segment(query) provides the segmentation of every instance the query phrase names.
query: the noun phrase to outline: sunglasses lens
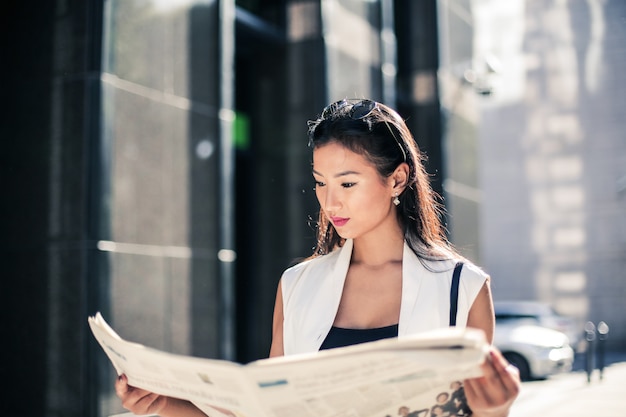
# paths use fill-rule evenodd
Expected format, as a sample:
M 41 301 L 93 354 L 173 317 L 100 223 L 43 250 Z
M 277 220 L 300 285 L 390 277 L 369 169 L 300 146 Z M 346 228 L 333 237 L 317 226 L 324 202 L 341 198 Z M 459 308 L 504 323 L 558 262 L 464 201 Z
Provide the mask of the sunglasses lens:
M 376 108 L 377 104 L 375 101 L 367 100 L 362 100 L 352 105 L 349 113 L 351 118 L 355 120 L 361 119 L 367 116 Z M 322 111 L 321 116 L 322 119 L 328 118 L 341 109 L 351 104 L 351 103 L 344 99 L 333 103 L 329 105 Z
M 324 108 L 321 115 L 322 118 L 326 118 L 332 115 L 333 113 L 346 106 L 349 103 L 344 99 L 339 101 L 338 101 L 331 104 Z
M 376 102 L 369 100 L 363 100 L 353 105 L 351 112 L 351 118 L 356 120 L 361 119 L 369 115 L 376 106 Z

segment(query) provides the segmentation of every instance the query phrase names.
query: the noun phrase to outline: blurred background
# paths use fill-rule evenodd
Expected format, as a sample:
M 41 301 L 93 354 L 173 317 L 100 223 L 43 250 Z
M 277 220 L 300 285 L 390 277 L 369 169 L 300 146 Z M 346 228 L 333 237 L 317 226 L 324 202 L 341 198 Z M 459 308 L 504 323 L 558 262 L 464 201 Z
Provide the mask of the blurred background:
M 2 416 L 105 416 L 122 411 L 113 391 L 113 370 L 87 327 L 87 316 L 99 311 L 124 338 L 176 353 L 246 362 L 265 357 L 269 351 L 274 295 L 282 270 L 312 252 L 316 211 L 305 122 L 315 117 L 327 103 L 346 97 L 368 97 L 398 108 L 427 156 L 434 187 L 445 199 L 450 237 L 459 250 L 491 274 L 495 301 L 538 301 L 568 317 L 581 338 L 585 322 L 608 324 L 607 350 L 626 353 L 626 82 L 626 3 L 621 0 L 245 0 L 50 0 L 37 5 L 13 1 L 2 6 L 2 148 L 0 152 L 2 257 L 0 287 L 4 393 L 0 408 Z

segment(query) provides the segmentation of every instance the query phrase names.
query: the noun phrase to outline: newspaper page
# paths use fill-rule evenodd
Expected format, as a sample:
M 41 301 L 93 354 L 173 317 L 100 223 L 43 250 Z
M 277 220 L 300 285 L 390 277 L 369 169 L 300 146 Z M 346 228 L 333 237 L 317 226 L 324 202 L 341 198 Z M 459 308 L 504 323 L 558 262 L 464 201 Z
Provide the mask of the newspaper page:
M 127 374 L 130 384 L 161 394 L 190 400 L 212 417 L 221 413 L 239 417 L 327 417 L 427 417 L 434 415 L 463 415 L 465 408 L 462 380 L 480 375 L 480 365 L 485 358 L 488 347 L 482 332 L 472 329 L 450 328 L 401 338 L 384 340 L 309 354 L 259 360 L 245 365 L 219 360 L 197 358 L 166 353 L 122 340 L 106 323 L 100 315 L 88 319 L 92 330 L 118 372 Z
M 242 371 L 243 365 L 223 360 L 205 359 L 168 353 L 123 340 L 106 322 L 98 312 L 94 317 L 88 319 L 93 334 L 112 363 L 118 374 L 126 374 L 130 385 L 164 395 L 188 400 L 196 404 L 204 411 L 208 409 L 205 405 L 210 405 L 222 411 L 229 410 L 237 415 L 262 416 L 261 405 L 256 402 L 257 395 L 246 375 Z

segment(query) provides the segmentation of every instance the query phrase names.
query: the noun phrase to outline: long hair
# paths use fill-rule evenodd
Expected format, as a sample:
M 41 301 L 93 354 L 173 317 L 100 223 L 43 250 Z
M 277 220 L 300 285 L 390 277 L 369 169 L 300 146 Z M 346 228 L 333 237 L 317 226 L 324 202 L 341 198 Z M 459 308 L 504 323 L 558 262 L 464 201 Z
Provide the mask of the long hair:
M 458 256 L 449 243 L 441 220 L 444 210 L 438 196 L 433 190 L 423 163 L 425 159 L 403 119 L 391 108 L 383 104 L 368 100 L 352 99 L 337 102 L 326 107 L 318 118 L 308 122 L 309 146 L 314 149 L 329 143 L 338 143 L 351 151 L 361 155 L 375 167 L 382 178 L 388 178 L 401 163 L 406 162 L 409 167 L 409 175 L 405 189 L 399 196 L 400 203 L 396 208 L 400 224 L 407 244 L 420 259 L 429 260 L 449 259 Z M 320 210 L 317 227 L 317 241 L 312 257 L 326 254 L 344 245 L 345 239 L 341 238 L 325 214 Z

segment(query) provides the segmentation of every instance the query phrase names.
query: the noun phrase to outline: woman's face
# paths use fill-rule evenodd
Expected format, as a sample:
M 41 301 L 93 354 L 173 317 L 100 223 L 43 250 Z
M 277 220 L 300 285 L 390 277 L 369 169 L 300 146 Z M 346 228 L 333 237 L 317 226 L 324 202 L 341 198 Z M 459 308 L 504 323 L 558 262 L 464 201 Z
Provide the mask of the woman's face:
M 313 175 L 316 185 L 316 194 L 321 208 L 342 238 L 357 238 L 373 233 L 399 230 L 395 208 L 392 203 L 394 192 L 394 181 L 392 177 L 382 179 L 375 167 L 362 156 L 349 150 L 338 143 L 331 142 L 317 148 L 313 152 Z

